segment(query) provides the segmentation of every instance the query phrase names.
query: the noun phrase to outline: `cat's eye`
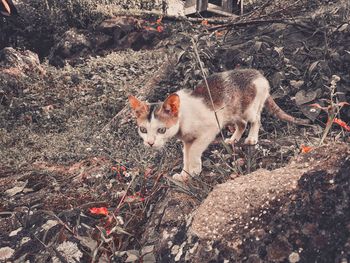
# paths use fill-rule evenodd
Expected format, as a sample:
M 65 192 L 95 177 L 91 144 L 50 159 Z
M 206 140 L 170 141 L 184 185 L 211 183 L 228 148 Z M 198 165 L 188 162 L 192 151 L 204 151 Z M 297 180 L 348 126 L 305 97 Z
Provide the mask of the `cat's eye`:
M 163 134 L 166 132 L 166 128 L 159 128 L 158 131 L 158 133 Z
M 140 127 L 140 132 L 143 133 L 147 133 L 147 129 L 144 127 Z

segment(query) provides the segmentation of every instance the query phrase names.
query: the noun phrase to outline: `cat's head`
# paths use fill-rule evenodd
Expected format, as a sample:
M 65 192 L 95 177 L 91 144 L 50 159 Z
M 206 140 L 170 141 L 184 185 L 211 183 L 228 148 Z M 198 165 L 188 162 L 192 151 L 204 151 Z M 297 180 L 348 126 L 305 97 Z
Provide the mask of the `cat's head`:
M 178 94 L 172 94 L 162 103 L 154 103 L 150 104 L 139 100 L 133 96 L 128 97 L 130 104 L 137 121 L 139 135 L 141 136 L 143 140 L 145 145 L 152 147 L 159 148 L 163 146 L 169 139 L 173 137 L 178 133 L 179 129 L 179 118 L 180 100 Z

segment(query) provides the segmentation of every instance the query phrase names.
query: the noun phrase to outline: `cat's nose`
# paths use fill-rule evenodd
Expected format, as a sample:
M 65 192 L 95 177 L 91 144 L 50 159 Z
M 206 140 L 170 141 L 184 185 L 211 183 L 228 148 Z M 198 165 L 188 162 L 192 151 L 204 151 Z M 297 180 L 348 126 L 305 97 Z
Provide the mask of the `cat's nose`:
M 148 143 L 151 148 L 154 144 L 154 142 L 148 142 Z

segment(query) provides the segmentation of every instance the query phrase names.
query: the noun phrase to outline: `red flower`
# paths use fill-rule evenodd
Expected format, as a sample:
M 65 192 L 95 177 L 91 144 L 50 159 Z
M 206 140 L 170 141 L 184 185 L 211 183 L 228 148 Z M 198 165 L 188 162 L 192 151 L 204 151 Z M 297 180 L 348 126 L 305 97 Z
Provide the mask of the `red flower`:
M 158 27 L 157 25 L 157 31 L 160 33 L 164 31 L 164 30 L 163 26 L 159 25 Z
M 208 20 L 204 20 L 200 23 L 203 24 L 201 25 L 208 26 L 209 22 L 208 24 Z
M 336 118 L 334 118 L 333 122 L 339 125 L 345 129 L 345 130 L 350 131 L 350 126 L 345 123 L 345 122 L 340 119 Z
M 301 145 L 301 153 L 307 153 L 311 151 L 312 151 L 313 148 L 309 146 Z
M 94 207 L 89 209 L 90 211 L 90 213 L 99 215 L 103 215 L 107 216 L 108 214 L 108 209 L 105 207 Z

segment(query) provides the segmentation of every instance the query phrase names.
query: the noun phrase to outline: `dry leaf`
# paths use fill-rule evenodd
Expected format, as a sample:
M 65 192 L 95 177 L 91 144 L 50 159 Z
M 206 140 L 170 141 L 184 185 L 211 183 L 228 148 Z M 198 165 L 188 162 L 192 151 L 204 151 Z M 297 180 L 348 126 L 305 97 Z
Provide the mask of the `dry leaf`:
M 139 253 L 139 251 L 135 250 L 129 250 L 128 252 L 127 250 L 127 256 L 128 254 L 127 260 L 126 258 L 125 262 L 134 262 L 138 260 L 140 256 Z
M 5 191 L 5 193 L 6 195 L 11 197 L 23 191 L 28 182 L 28 180 L 24 181 L 26 182 L 17 182 L 21 184 L 20 186 L 16 186 L 12 188 Z

